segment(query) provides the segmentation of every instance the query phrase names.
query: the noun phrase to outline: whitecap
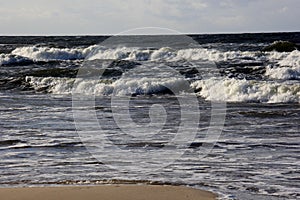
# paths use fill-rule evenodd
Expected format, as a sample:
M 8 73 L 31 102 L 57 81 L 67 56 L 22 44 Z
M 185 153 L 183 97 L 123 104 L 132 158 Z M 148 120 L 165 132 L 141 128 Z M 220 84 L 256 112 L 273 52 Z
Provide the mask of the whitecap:
M 250 80 L 239 80 L 231 78 L 227 78 L 223 79 L 214 77 L 209 79 L 196 81 L 190 85 L 198 91 L 198 95 L 208 100 L 217 101 L 240 102 L 254 102 L 277 103 L 285 103 L 289 102 L 300 103 L 300 84 L 297 82 L 286 82 L 282 83 L 262 81 Z

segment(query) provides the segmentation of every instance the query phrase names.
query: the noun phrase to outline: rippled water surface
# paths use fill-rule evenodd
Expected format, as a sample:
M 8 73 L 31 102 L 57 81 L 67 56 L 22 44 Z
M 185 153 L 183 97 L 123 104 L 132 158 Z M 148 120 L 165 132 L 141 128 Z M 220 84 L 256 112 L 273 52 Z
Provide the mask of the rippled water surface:
M 16 37 L 1 37 L 0 76 L 0 187 L 44 185 L 122 183 L 180 184 L 210 190 L 220 194 L 220 199 L 299 199 L 300 180 L 299 153 L 300 88 L 299 51 L 281 53 L 277 52 L 262 52 L 260 49 L 279 39 L 290 40 L 297 37 L 297 33 L 267 35 L 204 35 L 192 36 L 201 46 L 188 48 L 180 43 L 176 44 L 179 48 L 162 45 L 156 48 L 141 46 L 114 46 L 106 47 L 98 43 L 107 38 L 101 37 L 84 37 L 78 40 L 73 37 L 55 37 L 51 38 L 35 37 L 24 38 Z M 214 145 L 213 149 L 207 153 L 208 145 Z M 75 99 L 72 92 L 80 97 Z M 85 71 L 79 71 L 83 67 L 87 67 Z M 216 135 L 210 138 L 207 133 Z M 217 135 L 221 129 L 221 136 Z M 81 76 L 77 77 L 78 70 Z

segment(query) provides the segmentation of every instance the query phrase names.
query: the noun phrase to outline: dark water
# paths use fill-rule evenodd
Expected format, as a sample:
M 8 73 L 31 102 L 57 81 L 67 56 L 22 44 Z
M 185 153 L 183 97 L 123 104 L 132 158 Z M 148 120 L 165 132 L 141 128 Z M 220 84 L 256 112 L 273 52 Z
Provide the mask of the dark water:
M 132 36 L 104 37 L 100 36 L 0 37 L 0 187 L 32 185 L 130 183 L 141 182 L 159 184 L 163 183 L 189 185 L 193 187 L 206 189 L 219 193 L 221 199 L 299 199 L 299 171 L 300 67 L 300 52 L 296 50 L 292 52 L 261 52 L 262 48 L 278 40 L 284 40 L 299 43 L 300 33 L 270 33 L 266 34 L 241 34 L 174 36 Z

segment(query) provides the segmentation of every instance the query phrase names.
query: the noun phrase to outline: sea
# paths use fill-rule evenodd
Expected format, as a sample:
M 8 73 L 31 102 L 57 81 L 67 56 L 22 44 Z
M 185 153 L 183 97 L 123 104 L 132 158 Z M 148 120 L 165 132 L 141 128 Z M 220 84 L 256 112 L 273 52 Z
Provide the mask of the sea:
M 102 36 L 0 36 L 0 187 L 22 187 L 111 184 L 162 184 L 180 185 L 212 191 L 219 195 L 219 199 L 230 200 L 275 199 L 300 199 L 300 50 L 289 52 L 263 51 L 264 48 L 279 41 L 288 41 L 300 44 L 300 32 L 278 33 L 210 34 L 130 35 Z

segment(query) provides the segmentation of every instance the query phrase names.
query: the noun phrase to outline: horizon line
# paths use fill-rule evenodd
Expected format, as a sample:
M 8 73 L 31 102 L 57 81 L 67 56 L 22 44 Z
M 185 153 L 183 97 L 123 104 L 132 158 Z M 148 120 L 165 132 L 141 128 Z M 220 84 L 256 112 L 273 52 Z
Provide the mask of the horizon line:
M 59 34 L 61 33 L 41 34 L 30 34 L 26 33 L 22 34 L 1 34 L 0 32 L 0 37 L 9 36 L 119 36 L 117 35 L 122 36 L 149 36 L 146 34 L 124 34 L 118 35 L 120 34 L 105 33 L 101 34 L 97 33 L 70 33 L 63 34 L 65 33 Z M 192 32 L 188 33 L 168 34 L 164 33 L 160 34 L 148 34 L 151 35 L 213 35 L 232 34 L 259 34 L 278 33 L 295 33 L 300 32 L 300 30 L 295 30 L 293 31 L 260 31 L 240 32 L 206 32 L 200 33 Z

